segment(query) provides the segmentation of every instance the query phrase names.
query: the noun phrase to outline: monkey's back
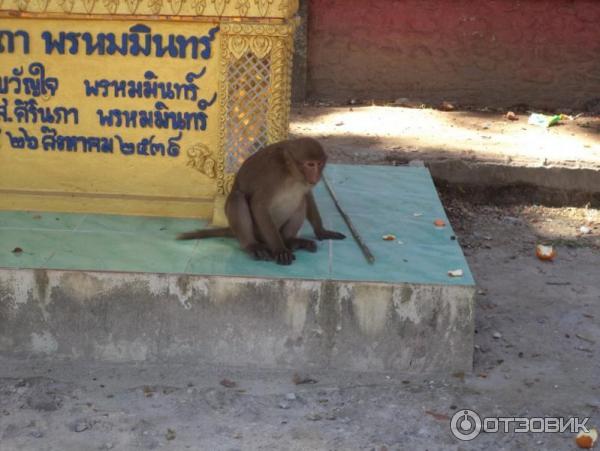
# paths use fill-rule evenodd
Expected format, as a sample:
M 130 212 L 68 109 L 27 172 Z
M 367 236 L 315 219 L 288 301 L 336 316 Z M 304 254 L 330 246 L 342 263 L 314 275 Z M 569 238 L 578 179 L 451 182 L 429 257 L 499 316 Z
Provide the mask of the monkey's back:
M 284 154 L 286 148 L 282 144 L 287 143 L 287 141 L 267 146 L 254 153 L 243 162 L 234 179 L 233 190 L 237 190 L 247 195 L 251 195 L 265 187 L 269 187 L 282 182 L 285 178 L 288 171 L 286 165 L 286 160 Z

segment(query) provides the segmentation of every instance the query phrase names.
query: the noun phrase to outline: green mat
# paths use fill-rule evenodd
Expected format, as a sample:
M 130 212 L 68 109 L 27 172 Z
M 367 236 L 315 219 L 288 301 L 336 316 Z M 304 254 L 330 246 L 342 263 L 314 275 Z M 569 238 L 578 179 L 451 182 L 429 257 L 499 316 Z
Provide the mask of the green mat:
M 326 227 L 347 234 L 347 240 L 318 242 L 318 253 L 296 252 L 296 261 L 290 266 L 282 266 L 269 262 L 255 262 L 241 251 L 234 239 L 218 238 L 196 241 L 178 241 L 174 239 L 178 233 L 203 227 L 206 223 L 197 220 L 164 218 L 37 212 L 0 212 L 0 268 L 39 268 L 106 271 L 203 274 L 210 275 L 386 282 L 393 283 L 406 282 L 427 284 L 474 285 L 473 279 L 461 250 L 447 219 L 427 169 L 415 167 L 328 165 L 327 176 L 341 203 L 376 258 L 375 265 L 367 263 L 322 184 L 314 191 Z M 456 278 L 448 276 L 448 270 L 462 269 L 465 275 Z M 437 229 L 432 222 L 438 218 L 446 221 L 447 227 Z M 312 231 L 307 223 L 300 235 L 311 238 Z M 383 241 L 384 234 L 395 234 L 396 241 Z M 12 252 L 16 248 L 22 248 L 22 253 Z

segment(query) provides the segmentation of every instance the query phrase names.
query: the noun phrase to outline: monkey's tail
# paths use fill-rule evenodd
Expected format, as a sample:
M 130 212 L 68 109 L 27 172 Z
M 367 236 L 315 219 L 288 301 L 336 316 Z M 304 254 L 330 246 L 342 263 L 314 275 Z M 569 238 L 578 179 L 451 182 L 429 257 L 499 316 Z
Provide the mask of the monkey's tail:
M 229 228 L 216 228 L 214 229 L 205 229 L 188 232 L 182 233 L 177 236 L 177 240 L 185 240 L 200 239 L 216 237 L 234 237 L 232 230 Z

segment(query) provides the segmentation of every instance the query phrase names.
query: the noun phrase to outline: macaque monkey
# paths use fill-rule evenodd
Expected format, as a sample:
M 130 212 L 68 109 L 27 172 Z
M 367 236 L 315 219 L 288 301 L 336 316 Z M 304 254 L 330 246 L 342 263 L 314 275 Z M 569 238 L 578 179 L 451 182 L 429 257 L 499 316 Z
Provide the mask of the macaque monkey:
M 324 229 L 311 189 L 319 182 L 327 157 L 322 147 L 316 140 L 309 138 L 301 138 L 272 144 L 251 155 L 240 167 L 225 205 L 225 213 L 229 223 L 229 228 L 199 230 L 180 234 L 177 239 L 194 239 L 231 236 L 237 238 L 242 248 L 252 257 L 259 260 L 273 260 L 282 265 L 290 265 L 295 258 L 293 251 L 300 249 L 316 253 L 317 247 L 313 240 L 296 237 L 306 218 L 310 223 L 317 239 L 344 239 L 346 235 Z

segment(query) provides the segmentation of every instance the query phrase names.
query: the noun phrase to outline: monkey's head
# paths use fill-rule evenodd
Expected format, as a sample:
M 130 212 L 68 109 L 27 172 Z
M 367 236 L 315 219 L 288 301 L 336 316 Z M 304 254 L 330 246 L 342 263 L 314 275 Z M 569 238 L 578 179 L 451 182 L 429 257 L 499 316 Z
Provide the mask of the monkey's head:
M 322 147 L 319 142 L 311 138 L 302 138 L 292 141 L 293 145 L 289 151 L 294 161 L 294 165 L 297 169 L 297 176 L 304 179 L 302 180 L 311 185 L 315 185 L 320 181 L 322 173 L 327 161 L 327 157 Z

